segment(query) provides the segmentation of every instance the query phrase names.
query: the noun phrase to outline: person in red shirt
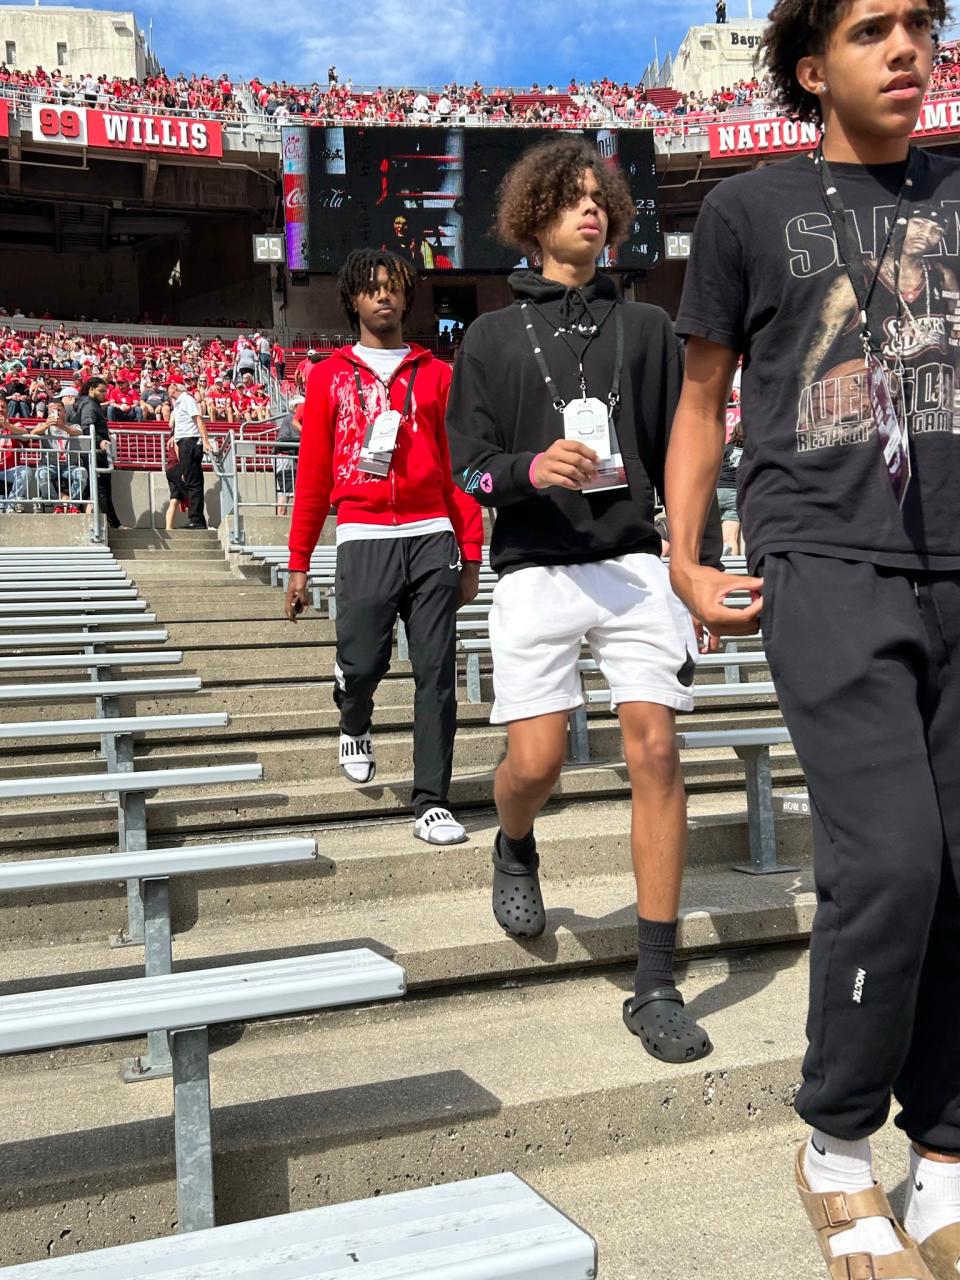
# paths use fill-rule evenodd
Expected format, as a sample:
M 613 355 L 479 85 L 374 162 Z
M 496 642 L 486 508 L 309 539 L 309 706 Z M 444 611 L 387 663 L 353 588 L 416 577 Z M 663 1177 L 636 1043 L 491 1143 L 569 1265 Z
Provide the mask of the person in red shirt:
M 129 381 L 121 380 L 111 386 L 107 396 L 107 422 L 141 422 L 143 417 L 140 405 L 140 398 L 139 393 Z
M 207 391 L 206 396 L 207 416 L 214 421 L 224 421 L 232 424 L 235 420 L 235 393 L 232 388 L 227 386 L 222 376 L 217 376 Z
M 303 359 L 297 365 L 294 376 L 294 380 L 297 388 L 301 393 L 305 391 L 308 378 L 313 368 L 321 359 L 320 353 L 315 348 L 310 348 Z
M 248 421 L 262 421 L 269 415 L 269 396 L 260 385 L 256 383 L 253 376 L 250 372 L 245 372 L 236 393 L 241 416 Z
M 371 730 L 375 690 L 389 668 L 394 626 L 399 616 L 407 628 L 415 689 L 413 810 L 415 836 L 432 844 L 459 844 L 467 835 L 447 807 L 456 725 L 456 611 L 477 595 L 483 536 L 482 515 L 477 504 L 454 486 L 444 418 L 451 377 L 450 367 L 423 348 L 404 343 L 403 323 L 413 303 L 416 277 L 412 266 L 389 251 L 359 250 L 349 256 L 339 276 L 340 301 L 351 325 L 359 328 L 359 344 L 342 347 L 311 371 L 308 381 L 289 545 L 290 580 L 284 609 L 291 622 L 307 607 L 307 571 L 331 504 L 337 508 L 337 642 L 334 699 L 340 711 L 340 768 L 346 779 L 360 786 L 373 780 L 376 766 Z

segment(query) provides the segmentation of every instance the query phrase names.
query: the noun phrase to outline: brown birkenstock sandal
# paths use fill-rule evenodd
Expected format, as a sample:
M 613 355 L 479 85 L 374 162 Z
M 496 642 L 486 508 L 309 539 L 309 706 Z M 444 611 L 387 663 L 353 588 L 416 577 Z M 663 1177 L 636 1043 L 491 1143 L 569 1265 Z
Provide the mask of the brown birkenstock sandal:
M 904 1232 L 897 1221 L 884 1191 L 877 1183 L 869 1190 L 855 1193 L 833 1192 L 819 1193 L 811 1191 L 806 1181 L 803 1166 L 803 1157 L 806 1147 L 804 1142 L 797 1150 L 795 1174 L 798 1192 L 817 1237 L 831 1280 L 936 1280 L 924 1261 L 917 1247 Z M 834 1237 L 853 1227 L 856 1222 L 871 1217 L 888 1218 L 902 1248 L 895 1253 L 884 1255 L 857 1253 L 834 1256 L 829 1243 Z
M 918 1246 L 922 1256 L 937 1280 L 958 1280 L 960 1276 L 960 1223 L 954 1223 L 936 1231 Z

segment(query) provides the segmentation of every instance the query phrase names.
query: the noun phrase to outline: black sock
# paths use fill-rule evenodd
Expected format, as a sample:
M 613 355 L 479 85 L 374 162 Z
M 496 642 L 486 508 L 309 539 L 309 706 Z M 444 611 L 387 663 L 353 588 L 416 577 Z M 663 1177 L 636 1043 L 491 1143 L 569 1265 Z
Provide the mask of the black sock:
M 500 846 L 503 852 L 510 857 L 520 862 L 528 862 L 536 850 L 536 845 L 533 827 L 526 836 L 516 839 L 512 838 L 501 828 L 499 834 Z
M 670 987 L 674 985 L 673 968 L 678 922 L 653 922 L 637 916 L 638 960 L 635 981 L 635 994 L 639 996 L 659 987 Z

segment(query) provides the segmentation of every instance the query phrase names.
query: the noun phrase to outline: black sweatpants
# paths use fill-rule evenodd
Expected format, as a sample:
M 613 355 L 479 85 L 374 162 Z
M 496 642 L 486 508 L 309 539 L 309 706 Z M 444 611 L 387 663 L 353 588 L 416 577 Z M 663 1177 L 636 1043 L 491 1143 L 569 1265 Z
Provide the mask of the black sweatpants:
M 336 597 L 337 665 L 334 698 L 339 710 L 342 731 L 357 737 L 371 725 L 376 687 L 389 669 L 394 627 L 398 615 L 406 624 L 415 689 L 414 712 L 414 777 L 412 803 L 416 817 L 435 806 L 446 806 L 451 774 L 456 721 L 456 614 L 459 602 L 459 554 L 453 533 L 352 541 L 338 547 L 335 588 Z
M 106 517 L 108 524 L 111 528 L 121 528 L 121 522 L 114 505 L 112 491 L 112 470 L 98 470 L 96 476 L 99 508 L 102 514 Z
M 176 442 L 179 453 L 180 469 L 188 504 L 188 524 L 193 525 L 205 526 L 203 474 L 202 470 L 203 448 L 202 442 L 199 438 L 187 437 Z
M 913 1140 L 939 1151 L 960 1152 L 960 574 L 922 574 L 797 553 L 765 557 L 763 631 L 779 700 L 810 789 L 818 906 L 812 936 L 808 1041 L 797 1111 L 808 1123 L 837 1138 L 859 1139 L 879 1130 L 888 1115 L 891 1091 L 903 1108 L 897 1122 Z

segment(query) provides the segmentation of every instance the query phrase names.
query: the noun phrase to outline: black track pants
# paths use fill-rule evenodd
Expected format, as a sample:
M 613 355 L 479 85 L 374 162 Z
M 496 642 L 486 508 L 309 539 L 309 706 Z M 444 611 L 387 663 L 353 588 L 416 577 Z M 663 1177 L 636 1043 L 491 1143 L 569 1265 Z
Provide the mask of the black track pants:
M 815 872 L 819 903 L 812 936 L 808 1047 L 796 1109 L 807 1122 L 836 1137 L 857 1140 L 884 1125 L 892 1091 L 903 1108 L 897 1122 L 911 1138 L 936 1150 L 960 1152 L 960 574 L 914 574 L 864 563 L 791 553 L 765 557 L 763 631 L 781 706 L 807 779 L 813 814 Z
M 451 774 L 456 721 L 456 687 L 455 622 L 459 599 L 458 549 L 452 532 L 432 535 L 353 541 L 342 544 L 337 552 L 336 585 L 337 668 L 334 695 L 343 731 L 355 736 L 364 733 L 371 725 L 376 687 L 389 669 L 394 625 L 398 615 L 406 624 L 415 689 L 414 710 L 414 780 L 412 802 L 417 817 L 433 806 L 446 806 Z

